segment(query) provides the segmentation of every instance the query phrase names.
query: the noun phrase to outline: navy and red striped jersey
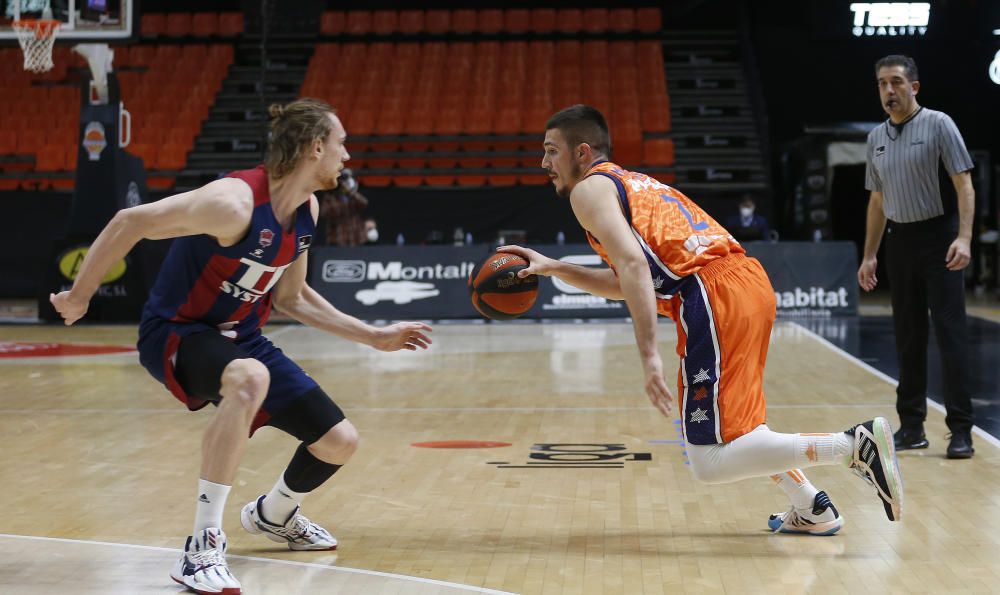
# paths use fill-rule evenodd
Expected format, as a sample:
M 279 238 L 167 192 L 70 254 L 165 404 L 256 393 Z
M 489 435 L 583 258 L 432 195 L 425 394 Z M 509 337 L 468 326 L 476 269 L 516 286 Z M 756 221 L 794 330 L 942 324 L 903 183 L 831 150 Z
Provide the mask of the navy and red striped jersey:
M 308 201 L 298 208 L 292 229 L 283 230 L 272 209 L 267 174 L 262 165 L 254 169 L 234 172 L 227 175 L 244 181 L 252 188 L 254 203 L 251 224 L 246 236 L 240 242 L 224 248 L 210 235 L 185 236 L 175 239 L 161 268 L 143 314 L 144 323 L 156 319 L 177 323 L 196 323 L 217 328 L 225 335 L 238 340 L 251 336 L 267 322 L 272 306 L 272 291 L 282 274 L 311 244 L 315 228 Z

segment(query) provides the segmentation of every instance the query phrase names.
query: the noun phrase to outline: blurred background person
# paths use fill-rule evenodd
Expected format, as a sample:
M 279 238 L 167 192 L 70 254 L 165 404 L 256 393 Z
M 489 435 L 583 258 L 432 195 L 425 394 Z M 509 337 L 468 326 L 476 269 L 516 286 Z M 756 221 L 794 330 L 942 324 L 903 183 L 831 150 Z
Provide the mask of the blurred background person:
M 767 219 L 762 215 L 756 213 L 756 204 L 751 194 L 745 194 L 739 204 L 739 209 L 738 213 L 729 217 L 725 226 L 738 241 L 771 240 L 771 231 Z
M 350 169 L 346 168 L 341 173 L 340 183 L 336 189 L 317 193 L 320 203 L 320 220 L 317 226 L 318 234 L 324 234 L 325 244 L 333 246 L 360 246 L 368 241 L 368 231 L 364 214 L 368 205 L 368 200 L 359 190 L 357 181 Z

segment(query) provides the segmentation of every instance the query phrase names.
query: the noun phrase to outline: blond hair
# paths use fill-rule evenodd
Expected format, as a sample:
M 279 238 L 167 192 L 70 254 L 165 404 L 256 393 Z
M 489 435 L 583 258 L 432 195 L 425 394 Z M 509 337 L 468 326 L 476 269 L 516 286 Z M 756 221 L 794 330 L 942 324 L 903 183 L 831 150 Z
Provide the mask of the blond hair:
M 269 107 L 270 123 L 270 136 L 265 166 L 269 174 L 278 179 L 290 173 L 297 165 L 303 153 L 303 149 L 308 150 L 316 140 L 325 141 L 333 128 L 332 120 L 327 115 L 336 112 L 330 105 L 317 99 L 303 98 L 284 105 L 273 104 Z

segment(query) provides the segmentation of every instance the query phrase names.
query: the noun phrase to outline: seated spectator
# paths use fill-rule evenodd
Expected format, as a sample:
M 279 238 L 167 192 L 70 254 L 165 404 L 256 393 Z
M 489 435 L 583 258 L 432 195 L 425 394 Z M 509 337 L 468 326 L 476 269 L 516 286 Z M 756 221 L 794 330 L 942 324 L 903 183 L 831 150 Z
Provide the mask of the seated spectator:
M 375 219 L 371 217 L 369 217 L 364 220 L 365 232 L 365 245 L 374 245 L 378 243 L 379 239 L 379 233 Z
M 739 213 L 730 217 L 727 221 L 725 227 L 738 241 L 771 240 L 771 232 L 767 221 L 765 217 L 755 212 L 756 205 L 751 195 L 745 194 L 740 202 L 739 207 Z

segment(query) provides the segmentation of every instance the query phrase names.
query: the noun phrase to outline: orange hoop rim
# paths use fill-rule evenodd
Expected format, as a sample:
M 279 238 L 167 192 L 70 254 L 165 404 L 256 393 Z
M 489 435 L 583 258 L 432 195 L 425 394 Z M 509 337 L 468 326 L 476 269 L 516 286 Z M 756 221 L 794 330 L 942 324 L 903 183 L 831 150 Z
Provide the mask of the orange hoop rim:
M 16 31 L 23 30 L 34 30 L 35 37 L 39 39 L 50 37 L 56 32 L 61 24 L 60 21 L 52 19 L 20 19 L 11 23 L 11 27 Z

